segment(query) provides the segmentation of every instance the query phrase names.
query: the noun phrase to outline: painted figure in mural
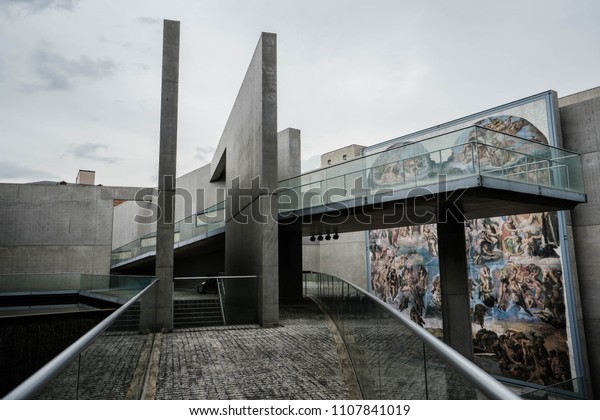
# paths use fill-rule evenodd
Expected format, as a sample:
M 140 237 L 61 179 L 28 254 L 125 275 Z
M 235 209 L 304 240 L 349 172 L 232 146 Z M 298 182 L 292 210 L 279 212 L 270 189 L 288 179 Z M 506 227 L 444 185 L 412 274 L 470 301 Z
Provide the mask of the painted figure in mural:
M 488 307 L 494 307 L 496 302 L 496 298 L 493 293 L 494 289 L 493 282 L 489 267 L 483 265 L 480 270 L 479 277 L 479 299 L 483 301 L 484 305 Z
M 537 256 L 541 256 L 541 250 L 543 247 L 543 237 L 540 235 L 534 235 L 530 232 L 525 232 L 525 236 L 523 242 L 523 250 L 525 254 L 531 257 Z
M 423 236 L 427 243 L 428 249 L 429 254 L 434 257 L 438 257 L 438 248 L 437 237 L 436 233 L 433 228 L 428 227 L 424 227 L 423 232 Z
M 437 275 L 433 277 L 432 284 L 431 297 L 432 295 L 432 302 L 437 308 L 437 309 L 441 310 L 442 306 L 442 300 L 441 283 L 439 275 Z
M 436 171 L 436 164 L 430 157 L 429 153 L 420 142 L 404 144 L 394 144 L 387 149 L 376 158 L 369 173 L 369 180 L 370 186 L 374 188 L 381 187 L 386 187 L 410 183 L 431 177 Z
M 473 312 L 473 322 L 476 324 L 480 325 L 481 328 L 484 328 L 484 324 L 485 316 L 487 312 L 488 308 L 484 305 L 480 304 L 476 304 L 474 309 Z
M 550 364 L 552 372 L 557 381 L 562 382 L 568 380 L 568 374 L 564 364 L 558 352 L 554 350 L 551 350 L 549 356 L 550 354 Z
M 412 307 L 410 313 L 410 317 L 412 321 L 416 323 L 421 327 L 423 327 L 425 324 L 421 316 L 414 307 Z

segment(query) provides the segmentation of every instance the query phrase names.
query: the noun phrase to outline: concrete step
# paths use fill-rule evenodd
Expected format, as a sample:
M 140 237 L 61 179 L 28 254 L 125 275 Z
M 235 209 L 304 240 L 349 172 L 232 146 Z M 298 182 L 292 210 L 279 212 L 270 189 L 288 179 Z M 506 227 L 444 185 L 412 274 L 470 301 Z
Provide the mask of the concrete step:
M 223 322 L 220 303 L 218 299 L 203 299 L 201 300 L 182 300 L 174 301 L 174 328 L 181 328 L 203 326 L 208 326 L 223 325 Z

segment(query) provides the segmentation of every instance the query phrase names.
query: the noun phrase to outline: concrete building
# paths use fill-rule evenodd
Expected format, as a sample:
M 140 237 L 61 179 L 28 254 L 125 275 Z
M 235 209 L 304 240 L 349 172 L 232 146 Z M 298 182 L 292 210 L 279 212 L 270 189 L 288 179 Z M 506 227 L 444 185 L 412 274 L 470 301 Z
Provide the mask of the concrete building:
M 150 299 L 143 326 L 157 331 L 172 329 L 172 277 L 217 275 L 256 276 L 256 322 L 267 328 L 279 324 L 279 300 L 302 297 L 302 269 L 337 275 L 375 293 L 371 233 L 385 225 L 373 210 L 373 225 L 360 228 L 351 223 L 333 223 L 325 230 L 322 222 L 304 223 L 299 229 L 282 216 L 283 201 L 300 173 L 300 130 L 291 128 L 280 131 L 277 125 L 277 35 L 265 32 L 261 35 L 211 163 L 175 179 L 177 112 L 179 24 L 165 21 L 159 178 L 158 188 L 95 187 L 91 171 L 80 171 L 75 185 L 0 184 L 0 273 L 58 273 L 73 272 L 95 274 L 121 273 L 156 274 L 164 283 Z M 528 98 L 411 135 L 370 146 L 353 145 L 322 155 L 322 166 L 331 171 L 348 164 L 358 165 L 369 156 L 374 165 L 361 169 L 370 183 L 401 175 L 389 164 L 410 163 L 414 174 L 423 172 L 417 161 L 446 169 L 457 143 L 449 143 L 433 152 L 412 147 L 411 157 L 402 156 L 404 144 L 435 144 L 434 137 L 472 135 L 484 127 L 486 134 L 502 133 L 495 121 L 505 123 L 504 132 L 513 137 L 526 126 L 537 143 L 540 134 L 558 146 L 581 153 L 587 202 L 560 216 L 562 238 L 553 233 L 563 256 L 561 270 L 566 273 L 565 290 L 570 312 L 563 336 L 568 337 L 571 369 L 586 380 L 588 390 L 600 391 L 600 368 L 599 297 L 595 275 L 600 248 L 593 235 L 600 229 L 597 209 L 600 199 L 598 180 L 600 138 L 600 88 L 559 99 L 554 91 Z M 525 182 L 521 185 L 497 176 L 495 187 L 483 183 L 481 172 L 467 181 L 452 179 L 448 186 L 466 191 L 461 204 L 470 219 L 441 224 L 439 207 L 430 223 L 417 216 L 428 208 L 417 188 L 403 196 L 393 196 L 389 204 L 411 203 L 411 224 L 400 220 L 394 228 L 405 228 L 404 233 L 429 238 L 429 252 L 436 255 L 442 292 L 444 325 L 438 328 L 455 348 L 472 358 L 473 346 L 469 280 L 473 273 L 465 272 L 468 255 L 464 255 L 465 224 L 474 219 L 513 215 L 512 208 L 530 212 L 572 209 L 583 194 Z M 355 211 L 378 203 L 367 194 L 353 197 Z M 248 283 L 236 289 L 240 299 L 254 299 L 254 288 Z M 331 212 L 325 201 L 306 207 L 311 211 Z M 537 160 L 525 171 L 525 177 L 543 172 Z M 377 153 L 397 153 L 394 160 L 377 163 Z M 424 224 L 437 222 L 437 234 L 424 230 Z M 535 337 L 521 337 L 533 347 L 539 344 Z M 434 298 L 433 279 L 428 285 L 429 298 Z M 305 209 L 297 204 L 289 214 Z M 485 147 L 506 147 L 490 142 Z M 436 197 L 450 191 L 435 190 Z M 539 225 L 547 228 L 546 218 Z

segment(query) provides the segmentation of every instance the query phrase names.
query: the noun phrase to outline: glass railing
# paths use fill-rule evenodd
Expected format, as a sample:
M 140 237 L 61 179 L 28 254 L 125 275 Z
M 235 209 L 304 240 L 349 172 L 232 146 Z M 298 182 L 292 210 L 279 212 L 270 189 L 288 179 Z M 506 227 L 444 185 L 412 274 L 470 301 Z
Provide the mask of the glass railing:
M 416 324 L 390 309 L 374 296 L 342 279 L 327 274 L 304 272 L 304 289 L 306 294 L 316 300 L 330 315 L 337 327 L 345 344 L 364 398 L 397 400 L 402 399 L 519 399 L 517 395 L 451 348 Z
M 408 144 L 339 164 L 310 172 L 279 182 L 279 212 L 291 211 L 381 194 L 416 188 L 425 188 L 439 183 L 442 176 L 445 182 L 480 175 L 574 192 L 583 193 L 583 180 L 581 166 L 581 158 L 578 154 L 537 142 L 509 135 L 480 127 L 474 126 L 420 141 Z
M 182 327 L 205 325 L 218 325 L 251 324 L 257 322 L 258 306 L 258 289 L 257 276 L 211 276 L 207 277 L 174 277 L 174 324 L 175 328 Z
M 584 388 L 584 378 L 576 378 L 567 380 L 548 386 L 539 386 L 535 388 L 522 388 L 520 395 L 523 399 L 534 400 L 578 400 L 582 399 L 581 395 Z
M 0 392 L 7 399 L 99 399 L 124 398 L 132 383 L 134 370 L 147 339 L 144 335 L 139 335 L 140 298 L 157 281 L 149 277 L 71 275 L 22 275 L 0 276 L 0 284 L 4 285 L 0 298 L 3 307 L 0 313 L 0 337 L 2 388 Z M 9 291 L 8 283 L 14 283 Z M 18 306 L 10 306 L 16 303 L 22 304 Z
M 191 240 L 209 237 L 219 229 L 225 227 L 225 202 L 221 202 L 198 213 L 176 222 L 174 227 L 175 235 L 174 239 L 175 247 L 180 246 Z M 135 240 L 112 251 L 111 258 L 111 264 L 114 266 L 124 261 L 130 260 L 145 255 L 143 254 L 153 255 L 156 250 L 156 232 L 152 232 Z

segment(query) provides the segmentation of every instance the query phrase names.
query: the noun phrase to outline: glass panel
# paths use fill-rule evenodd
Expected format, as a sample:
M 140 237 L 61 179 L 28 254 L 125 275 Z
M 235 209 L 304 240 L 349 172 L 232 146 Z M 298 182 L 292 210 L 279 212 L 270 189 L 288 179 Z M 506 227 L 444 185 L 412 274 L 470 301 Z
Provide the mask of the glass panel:
M 174 229 L 175 231 L 174 241 L 175 245 L 192 240 L 206 238 L 212 233 L 225 226 L 225 219 L 226 215 L 225 202 L 220 202 L 197 213 L 175 223 Z M 156 233 L 154 232 L 129 243 L 112 251 L 111 262 L 113 266 L 128 260 L 147 254 L 154 253 L 156 249 Z
M 564 381 L 551 386 L 541 387 L 535 389 L 527 388 L 520 394 L 523 399 L 534 400 L 562 400 L 581 399 L 582 392 L 584 385 L 583 378 L 576 378 Z
M 364 398 L 373 400 L 378 399 L 396 400 L 403 399 L 482 399 L 486 398 L 469 379 L 461 374 L 426 344 L 389 310 L 380 305 L 372 298 L 345 281 L 329 275 L 316 273 L 304 273 L 305 287 L 309 296 L 317 299 L 329 313 L 337 327 L 352 361 L 356 376 Z
M 480 173 L 490 176 L 533 184 L 583 192 L 581 157 L 573 153 L 534 141 L 523 139 L 480 127 L 469 127 L 410 144 L 396 144 L 384 151 L 340 164 L 311 172 L 279 183 L 280 187 L 297 189 L 299 197 L 292 202 L 303 207 L 293 208 L 294 204 L 287 204 L 284 210 L 296 210 L 322 204 L 325 195 L 325 203 L 380 193 L 382 189 L 399 190 L 436 184 L 440 175 L 444 175 L 446 180 L 458 179 Z M 327 191 L 336 188 L 335 195 Z M 356 185 L 361 187 L 354 192 Z
M 0 395 L 5 395 L 101 322 L 123 304 L 129 301 L 153 281 L 151 277 L 66 274 L 0 275 L 0 278 L 0 363 Z M 78 368 L 80 361 L 76 361 L 60 375 L 68 379 L 48 394 L 48 398 L 76 398 L 78 386 L 71 378 L 83 376 Z M 124 313 L 105 334 L 124 334 L 130 330 L 138 338 L 139 332 L 139 303 Z M 109 371 L 117 358 L 107 358 L 103 375 Z

